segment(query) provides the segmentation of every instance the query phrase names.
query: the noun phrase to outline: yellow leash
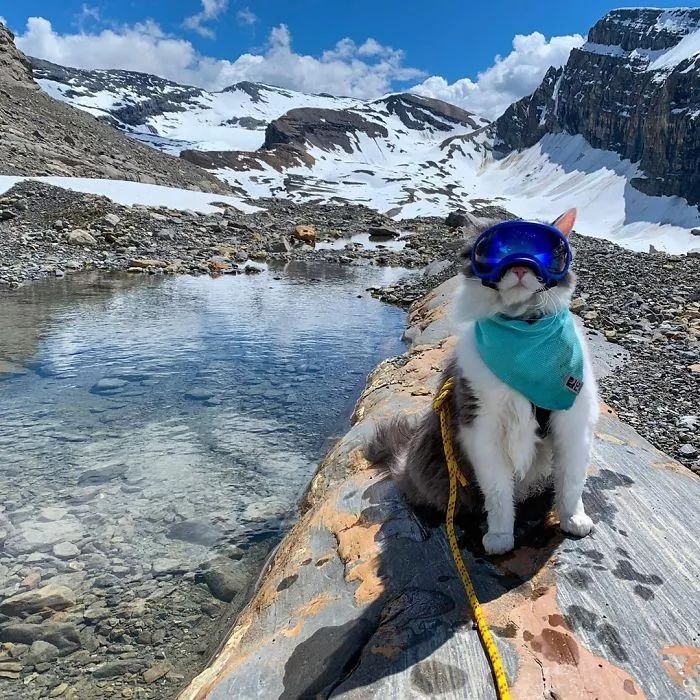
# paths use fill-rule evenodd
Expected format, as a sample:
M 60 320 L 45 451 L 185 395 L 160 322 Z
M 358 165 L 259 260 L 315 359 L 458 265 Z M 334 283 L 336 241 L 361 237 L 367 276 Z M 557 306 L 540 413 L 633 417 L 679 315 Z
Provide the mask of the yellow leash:
M 460 551 L 455 532 L 454 524 L 457 496 L 457 480 L 464 488 L 469 483 L 460 468 L 455 454 L 450 417 L 449 398 L 454 388 L 454 379 L 450 378 L 442 386 L 433 400 L 433 410 L 439 415 L 444 450 L 449 476 L 449 495 L 446 519 L 446 528 L 451 552 L 465 590 L 482 644 L 489 661 L 495 683 L 498 700 L 512 700 L 503 663 L 499 651 L 491 633 Z

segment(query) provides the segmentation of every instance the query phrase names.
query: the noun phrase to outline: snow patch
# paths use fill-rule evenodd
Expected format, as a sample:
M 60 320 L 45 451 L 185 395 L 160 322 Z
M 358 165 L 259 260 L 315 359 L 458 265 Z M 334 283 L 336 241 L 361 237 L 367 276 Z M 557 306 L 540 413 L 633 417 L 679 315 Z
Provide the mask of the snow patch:
M 118 180 L 50 176 L 38 177 L 8 176 L 0 174 L 0 195 L 18 182 L 28 180 L 40 181 L 52 185 L 79 192 L 105 196 L 116 203 L 129 206 L 140 205 L 155 207 L 165 207 L 177 210 L 210 213 L 222 211 L 210 202 L 224 202 L 248 214 L 261 209 L 247 204 L 237 197 L 128 181 Z

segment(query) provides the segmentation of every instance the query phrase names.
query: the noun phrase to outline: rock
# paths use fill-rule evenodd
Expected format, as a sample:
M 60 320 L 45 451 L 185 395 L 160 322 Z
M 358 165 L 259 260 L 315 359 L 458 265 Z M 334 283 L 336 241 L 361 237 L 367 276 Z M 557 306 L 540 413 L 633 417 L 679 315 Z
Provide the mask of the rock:
M 3 600 L 0 604 L 0 613 L 10 616 L 17 616 L 23 614 L 30 614 L 44 609 L 61 610 L 71 607 L 76 603 L 75 595 L 71 589 L 66 586 L 49 584 L 41 588 L 12 596 Z
M 111 213 L 107 213 L 102 219 L 102 223 L 110 227 L 114 227 L 119 224 L 121 220 L 120 217 L 115 214 Z
M 57 659 L 60 654 L 59 649 L 54 645 L 46 641 L 38 640 L 31 644 L 29 653 L 23 660 L 26 665 L 36 665 L 44 663 L 48 663 Z
M 292 232 L 292 237 L 297 240 L 301 241 L 310 245 L 314 245 L 316 241 L 317 236 L 315 227 L 312 225 L 297 225 Z
M 432 262 L 426 266 L 423 272 L 423 276 L 429 277 L 441 274 L 443 272 L 449 268 L 454 262 L 450 260 L 438 260 Z
M 72 559 L 81 553 L 77 546 L 70 542 L 62 542 L 53 546 L 53 555 L 60 559 Z
M 93 677 L 99 679 L 112 678 L 139 671 L 144 663 L 136 659 L 120 659 L 103 663 L 96 668 L 93 673 Z
M 126 465 L 119 464 L 117 465 L 111 465 L 100 468 L 89 469 L 85 471 L 78 477 L 78 485 L 99 485 L 116 479 L 120 479 L 124 477 L 128 469 Z
M 469 220 L 466 214 L 463 212 L 455 211 L 457 212 L 451 212 L 446 218 L 444 222 L 446 226 L 455 229 L 464 227 L 469 224 Z
M 61 219 L 54 221 L 53 226 L 54 229 L 58 231 L 62 231 L 64 227 L 64 223 Z
M 143 679 L 147 684 L 151 684 L 168 674 L 172 668 L 168 662 L 161 662 L 152 666 L 143 673 Z
M 174 539 L 210 547 L 223 538 L 224 534 L 220 529 L 203 520 L 189 520 L 173 524 L 168 530 L 167 535 L 170 539 Z
M 102 378 L 92 386 L 91 391 L 94 393 L 110 392 L 118 390 L 126 386 L 128 382 L 122 379 L 114 378 Z
M 157 259 L 143 258 L 137 258 L 129 261 L 129 268 L 138 268 L 142 269 L 155 268 L 166 268 L 169 263 L 165 261 Z
M 45 522 L 52 522 L 60 520 L 66 516 L 68 512 L 65 508 L 55 507 L 48 506 L 43 508 L 39 511 L 39 520 Z
M 208 563 L 207 567 L 203 573 L 203 577 L 212 594 L 217 598 L 225 602 L 231 602 L 239 591 L 240 592 L 247 584 L 247 577 L 244 571 L 239 564 L 225 557 L 217 557 Z
M 392 228 L 384 226 L 369 226 L 368 229 L 369 236 L 373 238 L 386 239 L 396 239 L 400 237 L 401 233 L 398 231 Z
M 9 210 L 3 209 L 4 210 L 0 210 L 0 221 L 4 221 L 9 220 L 16 218 L 17 214 Z
M 72 245 L 87 246 L 95 246 L 97 242 L 95 238 L 87 231 L 82 229 L 75 229 L 68 234 L 68 243 Z
M 696 415 L 687 415 L 685 416 L 681 416 L 677 421 L 678 426 L 687 428 L 694 429 L 700 425 L 700 418 Z
M 83 536 L 82 525 L 74 518 L 67 517 L 57 521 L 50 522 L 30 521 L 23 523 L 13 539 L 5 545 L 15 551 L 25 553 L 39 551 L 49 551 L 56 543 L 67 541 L 73 541 Z
M 45 622 L 39 624 L 17 623 L 10 623 L 0 627 L 0 641 L 30 645 L 39 640 L 51 643 L 63 652 L 71 652 L 81 647 L 80 637 L 77 629 L 73 624 Z
M 680 446 L 678 452 L 684 457 L 688 458 L 692 458 L 698 455 L 698 451 L 696 447 L 688 443 L 687 443 Z
M 579 314 L 586 308 L 587 304 L 586 300 L 581 297 L 576 297 L 578 298 L 573 299 L 570 305 L 570 308 L 573 313 Z
M 68 683 L 63 682 L 53 688 L 49 694 L 49 697 L 52 698 L 59 697 L 63 695 L 69 687 Z
M 274 253 L 285 253 L 289 252 L 294 249 L 292 245 L 286 238 L 282 237 L 269 243 L 267 247 L 269 252 Z
M 152 572 L 154 576 L 169 574 L 180 574 L 185 572 L 189 569 L 186 565 L 179 561 L 174 559 L 161 557 L 163 558 L 155 558 L 152 563 Z
M 0 659 L 0 678 L 11 680 L 16 680 L 20 678 L 20 674 L 24 665 L 20 662 Z
M 196 387 L 191 389 L 185 393 L 185 398 L 192 400 L 199 401 L 204 401 L 211 398 L 213 396 L 213 392 L 201 387 Z

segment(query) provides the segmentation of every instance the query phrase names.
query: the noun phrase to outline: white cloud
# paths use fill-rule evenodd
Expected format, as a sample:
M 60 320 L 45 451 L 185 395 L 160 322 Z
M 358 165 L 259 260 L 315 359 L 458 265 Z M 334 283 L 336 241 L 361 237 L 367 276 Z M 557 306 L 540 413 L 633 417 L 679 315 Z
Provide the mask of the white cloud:
M 391 90 L 394 81 L 412 81 L 424 77 L 421 71 L 405 66 L 403 52 L 369 40 L 359 46 L 349 39 L 343 39 L 332 49 L 317 57 L 295 53 L 289 30 L 284 24 L 271 30 L 267 44 L 260 53 L 246 53 L 231 61 L 204 56 L 198 53 L 189 41 L 168 35 L 153 21 L 90 33 L 61 34 L 54 31 L 50 22 L 43 18 L 33 17 L 28 19 L 25 32 L 17 36 L 16 43 L 24 53 L 64 65 L 83 68 L 117 68 L 152 73 L 179 82 L 211 89 L 219 89 L 242 80 L 256 81 L 307 92 L 323 92 L 369 98 L 375 97 Z
M 236 12 L 236 17 L 239 23 L 240 24 L 250 26 L 254 25 L 258 21 L 258 17 L 247 6 Z
M 205 22 L 216 21 L 222 13 L 226 11 L 228 7 L 228 0 L 201 0 L 202 7 L 202 11 L 194 15 L 187 17 L 183 22 L 184 27 L 190 29 L 207 38 L 215 38 L 215 33 L 211 28 L 204 25 Z
M 513 40 L 513 50 L 506 57 L 496 56 L 493 65 L 479 74 L 476 80 L 464 78 L 450 84 L 441 76 L 432 76 L 410 90 L 415 93 L 444 100 L 460 106 L 482 116 L 493 119 L 501 115 L 510 104 L 534 91 L 550 66 L 559 66 L 565 63 L 572 48 L 582 45 L 586 39 L 579 35 L 553 37 L 548 41 L 539 31 L 528 35 L 516 35 Z

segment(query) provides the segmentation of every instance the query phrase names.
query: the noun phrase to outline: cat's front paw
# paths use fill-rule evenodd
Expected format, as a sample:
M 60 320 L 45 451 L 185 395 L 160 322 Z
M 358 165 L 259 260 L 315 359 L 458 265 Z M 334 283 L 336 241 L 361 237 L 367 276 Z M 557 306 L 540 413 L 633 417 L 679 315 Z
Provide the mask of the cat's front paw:
M 579 514 L 561 519 L 560 527 L 565 532 L 579 537 L 583 537 L 589 534 L 593 528 L 593 522 L 589 516 L 584 513 Z
M 513 549 L 514 545 L 514 537 L 512 533 L 492 533 L 490 532 L 485 535 L 482 540 L 484 548 L 487 554 L 502 554 Z

